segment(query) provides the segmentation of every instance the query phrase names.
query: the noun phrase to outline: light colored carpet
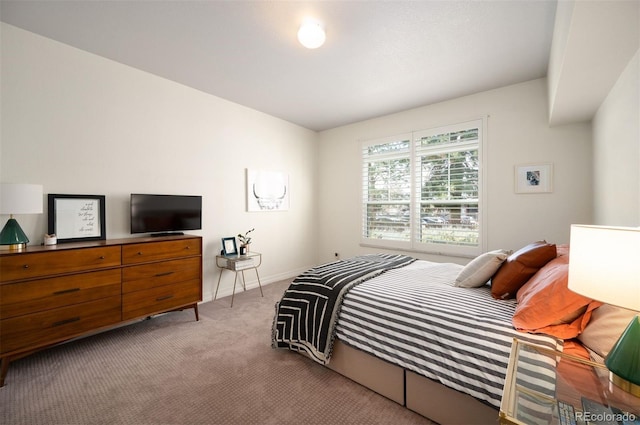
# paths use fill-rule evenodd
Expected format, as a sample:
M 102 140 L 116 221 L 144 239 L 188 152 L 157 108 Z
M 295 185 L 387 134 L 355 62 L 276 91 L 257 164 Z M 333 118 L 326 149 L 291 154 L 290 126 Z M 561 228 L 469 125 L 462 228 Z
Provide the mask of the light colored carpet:
M 196 323 L 192 310 L 170 313 L 49 349 L 11 363 L 4 387 L 0 388 L 0 424 L 168 424 L 431 424 L 428 420 L 324 367 L 296 353 L 271 349 L 270 342 L 274 305 L 287 287 L 288 281 L 264 286 L 264 299 L 256 289 L 236 295 L 233 309 L 229 307 L 230 299 L 226 298 L 200 305 L 200 321 Z

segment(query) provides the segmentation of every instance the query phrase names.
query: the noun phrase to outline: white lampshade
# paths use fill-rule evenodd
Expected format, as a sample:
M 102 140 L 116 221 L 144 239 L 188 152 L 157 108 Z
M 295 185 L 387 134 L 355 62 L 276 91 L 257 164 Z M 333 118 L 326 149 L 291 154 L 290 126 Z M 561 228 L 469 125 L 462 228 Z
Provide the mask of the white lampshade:
M 43 185 L 26 184 L 2 183 L 0 186 L 0 214 L 41 214 L 43 211 Z
M 601 302 L 633 310 L 640 311 L 640 228 L 571 225 L 571 229 L 568 286 L 570 290 Z M 640 316 L 635 316 L 606 356 L 605 363 L 610 372 L 610 381 L 617 386 L 640 398 L 640 323 Z
M 640 228 L 575 225 L 571 225 L 570 256 L 568 282 L 568 288 L 577 293 L 605 303 L 633 310 L 640 311 Z
M 301 25 L 297 34 L 299 42 L 305 47 L 311 49 L 317 48 L 323 45 L 326 39 L 325 31 L 322 24 L 315 20 L 307 19 Z

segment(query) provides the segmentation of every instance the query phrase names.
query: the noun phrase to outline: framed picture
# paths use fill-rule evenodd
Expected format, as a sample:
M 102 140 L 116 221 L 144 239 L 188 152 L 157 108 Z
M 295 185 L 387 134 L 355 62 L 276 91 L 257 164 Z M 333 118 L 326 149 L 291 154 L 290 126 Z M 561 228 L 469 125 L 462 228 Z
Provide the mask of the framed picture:
M 234 255 L 238 255 L 236 241 L 235 237 L 227 237 L 222 239 L 223 255 L 228 256 Z
M 247 168 L 247 185 L 246 189 L 247 197 L 247 211 L 252 212 L 285 211 L 289 209 L 289 181 L 288 174 L 278 171 L 252 170 Z
M 98 240 L 106 240 L 105 206 L 105 195 L 80 195 L 48 194 L 48 233 L 56 235 L 58 243 Z
M 549 163 L 544 164 L 530 165 L 517 165 L 515 168 L 515 192 L 527 194 L 534 193 L 548 193 L 553 191 L 553 165 Z

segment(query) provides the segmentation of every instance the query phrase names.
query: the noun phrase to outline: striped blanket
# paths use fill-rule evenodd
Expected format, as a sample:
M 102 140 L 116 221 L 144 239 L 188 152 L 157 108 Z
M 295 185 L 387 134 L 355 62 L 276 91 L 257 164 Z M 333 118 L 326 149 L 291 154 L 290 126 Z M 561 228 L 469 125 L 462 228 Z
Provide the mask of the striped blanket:
M 494 300 L 488 286 L 477 288 L 460 288 L 452 285 L 463 266 L 459 265 L 417 261 L 413 264 L 389 272 L 355 287 L 345 296 L 336 330 L 337 337 L 346 344 L 467 394 L 492 406 L 499 408 L 513 337 L 552 349 L 562 350 L 562 342 L 551 336 L 527 334 L 516 331 L 511 324 L 516 305 L 516 300 Z M 539 391 L 552 397 L 555 389 L 555 370 L 548 358 L 525 359 L 526 366 L 519 372 L 518 379 L 529 380 L 539 385 Z M 534 424 L 533 417 L 544 412 L 533 412 L 526 422 Z
M 297 277 L 286 291 L 280 302 L 276 304 L 276 314 L 274 318 L 272 336 L 272 347 L 277 348 L 286 348 L 297 351 L 304 351 L 312 358 L 322 364 L 328 363 L 332 351 L 336 323 L 344 295 L 349 289 L 389 270 L 405 266 L 416 260 L 405 255 L 378 254 L 361 256 L 326 264 L 313 268 Z

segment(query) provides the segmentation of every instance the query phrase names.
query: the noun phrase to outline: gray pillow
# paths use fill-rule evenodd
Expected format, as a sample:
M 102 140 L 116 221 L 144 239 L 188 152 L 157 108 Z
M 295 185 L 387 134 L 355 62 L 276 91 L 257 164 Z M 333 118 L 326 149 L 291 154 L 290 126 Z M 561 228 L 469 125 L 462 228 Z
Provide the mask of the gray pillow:
M 475 258 L 464 267 L 460 272 L 455 281 L 454 286 L 458 287 L 473 288 L 480 287 L 486 284 L 496 272 L 507 258 L 511 252 L 506 250 L 495 250 L 484 253 Z
M 593 311 L 589 322 L 581 334 L 577 338 L 588 348 L 604 358 L 629 324 L 640 312 L 625 309 L 607 304 L 604 304 Z

